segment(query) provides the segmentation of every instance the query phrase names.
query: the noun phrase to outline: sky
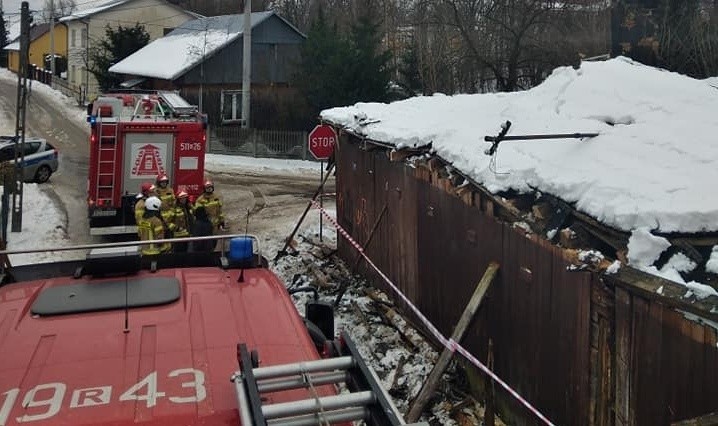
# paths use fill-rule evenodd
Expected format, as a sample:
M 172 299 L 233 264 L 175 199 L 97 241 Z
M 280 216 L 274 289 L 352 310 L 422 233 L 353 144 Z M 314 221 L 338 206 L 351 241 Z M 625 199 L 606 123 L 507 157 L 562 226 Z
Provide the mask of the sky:
M 393 103 L 363 103 L 321 111 L 321 118 L 365 137 L 401 148 L 424 146 L 432 142 L 432 150 L 458 170 L 494 193 L 512 189 L 523 193 L 546 192 L 574 204 L 576 208 L 606 224 L 631 233 L 629 257 L 635 267 L 685 284 L 678 272 L 696 267 L 677 257 L 659 270 L 652 266 L 668 241 L 651 233 L 718 231 L 718 197 L 714 196 L 718 173 L 718 78 L 699 80 L 640 64 L 626 58 L 621 57 L 602 62 L 584 62 L 579 69 L 559 67 L 541 85 L 523 92 L 448 96 L 441 94 L 416 97 Z M 483 136 L 496 136 L 506 121 L 512 122 L 507 135 L 598 133 L 596 138 L 502 141 L 493 157 L 484 152 L 490 145 Z M 718 294 L 710 287 L 690 282 L 698 295 Z

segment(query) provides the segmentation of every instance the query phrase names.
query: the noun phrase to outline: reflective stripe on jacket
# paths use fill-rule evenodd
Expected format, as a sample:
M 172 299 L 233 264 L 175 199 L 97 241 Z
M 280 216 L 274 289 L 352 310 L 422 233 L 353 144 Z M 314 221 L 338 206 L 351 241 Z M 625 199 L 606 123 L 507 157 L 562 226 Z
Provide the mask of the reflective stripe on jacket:
M 196 206 L 204 206 L 208 216 L 213 225 L 213 226 L 217 227 L 220 223 L 224 222 L 224 217 L 222 213 L 222 204 L 220 199 L 218 195 L 214 192 L 210 194 L 205 193 L 201 194 L 197 199 L 195 203 Z
M 135 216 L 136 224 L 139 224 L 145 212 L 145 202 L 146 198 L 144 197 L 136 201 L 135 206 L 135 213 L 134 211 Z
M 160 210 L 164 212 L 164 211 L 168 211 L 174 209 L 175 205 L 175 200 L 176 200 L 173 189 L 169 186 L 165 188 L 157 187 L 155 190 L 156 195 L 161 201 L 161 206 Z
M 138 225 L 138 233 L 141 241 L 147 241 L 165 238 L 165 228 L 160 218 L 155 216 L 148 217 L 142 217 Z M 171 243 L 164 243 L 162 244 L 157 244 L 141 245 L 140 250 L 143 255 L 154 255 L 170 251 L 171 247 Z
M 190 236 L 190 230 L 192 226 L 193 220 L 193 209 L 191 205 L 187 204 L 186 206 L 181 205 L 177 205 L 173 211 L 172 222 L 175 227 L 174 235 L 177 237 L 186 237 Z

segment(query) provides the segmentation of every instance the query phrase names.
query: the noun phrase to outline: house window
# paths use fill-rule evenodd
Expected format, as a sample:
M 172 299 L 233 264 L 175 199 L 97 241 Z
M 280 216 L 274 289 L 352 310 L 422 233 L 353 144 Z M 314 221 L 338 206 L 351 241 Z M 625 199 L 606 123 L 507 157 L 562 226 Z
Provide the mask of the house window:
M 71 67 L 71 72 L 70 81 L 73 83 L 77 82 L 76 81 L 76 76 L 77 72 L 76 67 L 77 66 L 73 65 Z
M 75 43 L 76 37 L 76 29 L 72 29 L 71 32 L 70 43 L 71 47 L 76 47 L 76 41 Z
M 82 48 L 86 47 L 87 35 L 87 29 L 82 29 L 81 32 L 81 38 L 80 43 Z
M 176 28 L 163 28 L 163 36 L 165 36 L 174 30 Z
M 223 122 L 240 122 L 242 117 L 241 109 L 242 99 L 242 91 L 236 90 L 223 90 L 221 94 L 221 114 Z

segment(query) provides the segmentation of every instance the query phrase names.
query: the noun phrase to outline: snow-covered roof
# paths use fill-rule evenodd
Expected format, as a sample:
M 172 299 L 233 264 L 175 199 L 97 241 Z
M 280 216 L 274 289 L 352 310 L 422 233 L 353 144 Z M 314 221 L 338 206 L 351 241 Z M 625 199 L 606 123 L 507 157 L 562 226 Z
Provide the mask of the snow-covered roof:
M 20 45 L 19 40 L 15 40 L 17 41 L 14 41 L 4 47 L 3 50 L 14 51 L 19 51 L 20 49 Z
M 82 6 L 76 10 L 70 15 L 60 18 L 60 22 L 65 22 L 84 18 L 106 10 L 132 1 L 133 0 L 107 0 L 101 1 L 95 1 L 83 2 Z
M 584 62 L 579 69 L 564 67 L 556 69 L 541 85 L 524 92 L 449 96 L 440 95 L 417 97 L 389 104 L 364 103 L 321 111 L 321 118 L 373 140 L 401 147 L 421 147 L 431 142 L 436 153 L 459 170 L 494 193 L 511 189 L 523 192 L 539 191 L 557 196 L 608 225 L 627 231 L 646 228 L 659 232 L 691 232 L 718 231 L 718 197 L 714 196 L 718 175 L 718 93 L 708 82 L 651 67 L 621 57 L 603 62 Z M 483 140 L 486 135 L 496 135 L 506 120 L 513 122 L 507 135 L 589 132 L 599 132 L 599 136 L 586 139 L 503 141 L 493 159 L 483 152 L 491 145 Z
M 49 23 L 34 24 L 30 29 L 30 42 L 34 41 L 43 35 L 49 32 L 50 28 Z M 20 51 L 20 45 L 19 36 L 10 43 L 3 48 L 4 50 L 15 51 Z
M 243 34 L 243 14 L 209 17 L 188 21 L 162 38 L 156 40 L 109 68 L 109 72 L 172 80 L 178 78 L 203 60 L 208 58 Z M 274 14 L 274 12 L 256 12 L 251 14 L 251 24 L 253 28 Z

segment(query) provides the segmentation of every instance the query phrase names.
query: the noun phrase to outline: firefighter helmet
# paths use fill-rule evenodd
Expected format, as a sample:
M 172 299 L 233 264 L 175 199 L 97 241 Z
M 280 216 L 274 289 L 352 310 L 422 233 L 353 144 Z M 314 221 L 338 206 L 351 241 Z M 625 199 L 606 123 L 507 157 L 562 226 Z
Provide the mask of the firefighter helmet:
M 158 183 L 167 182 L 168 184 L 169 180 L 169 179 L 167 175 L 165 174 L 161 174 L 157 176 L 156 181 Z
M 148 198 L 145 202 L 145 209 L 151 211 L 156 211 L 160 210 L 161 205 L 161 201 L 158 197 L 154 196 Z
M 141 184 L 141 192 L 142 194 L 146 194 L 150 192 L 153 188 L 152 189 L 153 184 L 149 182 L 145 182 Z
M 177 199 L 188 198 L 189 196 L 189 195 L 185 190 L 181 190 L 177 192 L 176 197 Z
M 206 180 L 204 184 L 204 187 L 205 191 L 210 192 L 212 192 L 211 191 L 207 191 L 211 188 L 212 191 L 214 190 L 214 185 L 212 181 L 210 180 Z

